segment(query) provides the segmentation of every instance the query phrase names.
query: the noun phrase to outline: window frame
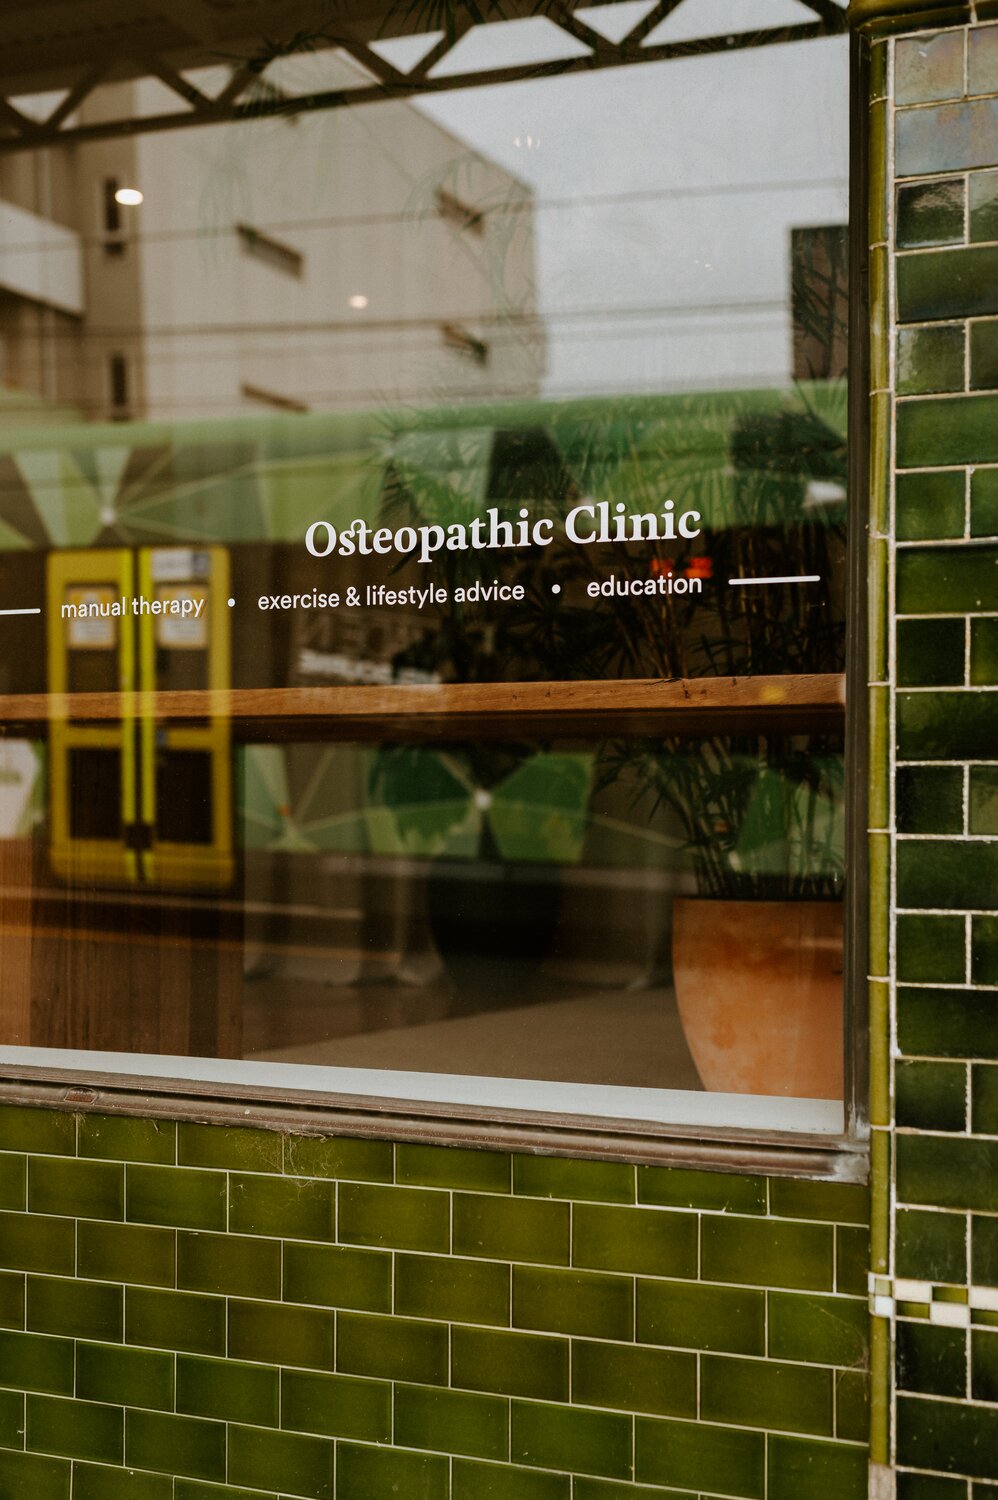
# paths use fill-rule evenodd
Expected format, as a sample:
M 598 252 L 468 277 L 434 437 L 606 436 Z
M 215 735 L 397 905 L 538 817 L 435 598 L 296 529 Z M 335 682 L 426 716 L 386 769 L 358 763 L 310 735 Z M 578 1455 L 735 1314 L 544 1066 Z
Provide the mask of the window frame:
M 849 535 L 845 743 L 847 760 L 844 1016 L 845 1082 L 841 1133 L 673 1120 L 665 1123 L 562 1110 L 459 1103 L 383 1093 L 359 1094 L 287 1083 L 286 1068 L 312 1074 L 311 1067 L 208 1059 L 11 1047 L 0 1050 L 0 1102 L 61 1110 L 245 1125 L 291 1133 L 342 1135 L 611 1160 L 860 1182 L 868 1177 L 867 836 L 866 506 L 869 449 L 868 264 L 868 143 L 865 125 L 869 48 L 855 32 L 850 36 L 849 409 Z M 255 1082 L 227 1076 L 248 1068 L 260 1070 Z M 266 1071 L 281 1077 L 263 1082 Z M 761 1109 L 772 1100 L 758 1096 Z

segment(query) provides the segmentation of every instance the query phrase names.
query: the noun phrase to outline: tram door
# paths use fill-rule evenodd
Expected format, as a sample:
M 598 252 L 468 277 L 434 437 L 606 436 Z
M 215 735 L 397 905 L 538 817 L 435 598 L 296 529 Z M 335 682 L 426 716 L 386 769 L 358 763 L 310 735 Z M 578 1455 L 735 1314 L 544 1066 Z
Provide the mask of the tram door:
M 197 698 L 174 716 L 156 716 L 151 692 L 197 693 L 228 688 L 231 678 L 228 552 L 220 547 L 197 549 L 177 547 L 56 552 L 48 561 L 48 630 L 49 684 L 51 693 L 125 694 L 111 705 L 116 715 L 54 717 L 50 736 L 51 864 L 57 878 L 103 886 L 143 886 L 150 889 L 223 890 L 234 878 L 231 730 L 226 716 L 206 714 Z

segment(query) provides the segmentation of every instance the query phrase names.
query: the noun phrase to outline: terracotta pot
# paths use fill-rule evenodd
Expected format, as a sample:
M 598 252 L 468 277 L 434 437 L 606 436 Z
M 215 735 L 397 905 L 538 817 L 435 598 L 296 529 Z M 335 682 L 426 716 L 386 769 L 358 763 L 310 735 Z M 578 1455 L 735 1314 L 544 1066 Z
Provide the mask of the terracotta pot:
M 843 1094 L 843 987 L 842 906 L 836 902 L 749 901 L 677 898 L 673 914 L 673 959 L 676 996 L 687 1042 L 706 1090 L 840 1100 Z

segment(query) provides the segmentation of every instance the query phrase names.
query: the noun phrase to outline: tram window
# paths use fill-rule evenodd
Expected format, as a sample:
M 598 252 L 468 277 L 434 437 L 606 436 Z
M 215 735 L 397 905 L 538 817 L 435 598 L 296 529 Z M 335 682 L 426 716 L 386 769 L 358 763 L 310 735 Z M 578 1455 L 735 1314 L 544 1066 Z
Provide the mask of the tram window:
M 208 845 L 212 842 L 213 830 L 212 760 L 206 752 L 171 749 L 162 749 L 156 756 L 156 800 L 157 814 L 156 837 L 164 843 Z
M 121 753 L 117 750 L 76 746 L 69 750 L 70 824 L 71 838 L 82 840 L 120 840 L 123 836 L 121 810 L 122 798 Z

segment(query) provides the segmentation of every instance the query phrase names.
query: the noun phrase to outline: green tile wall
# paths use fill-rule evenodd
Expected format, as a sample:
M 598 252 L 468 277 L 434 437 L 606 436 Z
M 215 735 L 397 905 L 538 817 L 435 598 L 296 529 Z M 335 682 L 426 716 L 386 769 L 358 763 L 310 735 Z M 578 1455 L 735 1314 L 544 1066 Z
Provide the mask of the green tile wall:
M 884 1359 L 872 1386 L 872 1455 L 883 1493 L 905 1500 L 986 1500 L 998 1478 L 998 1008 L 998 550 L 998 169 L 998 24 L 947 25 L 940 9 L 925 29 L 881 41 L 883 87 L 871 91 L 870 142 L 884 140 L 892 216 L 871 234 L 871 247 L 891 255 L 896 295 L 873 313 L 891 331 L 896 357 L 886 395 L 892 406 L 895 444 L 888 494 L 871 496 L 871 515 L 883 515 L 893 562 L 895 615 L 882 621 L 889 634 L 894 801 L 886 826 L 892 849 L 891 867 L 875 901 L 891 915 L 888 1034 L 878 1040 L 891 1059 L 885 1148 L 874 1151 L 873 1199 L 885 1275 L 872 1336 L 874 1350 L 893 1348 L 894 1388 Z M 998 6 L 977 5 L 978 22 L 998 21 Z
M 0 1213 L 0 1497 L 75 1500 L 555 1500 L 625 1500 L 629 1497 L 864 1500 L 866 1466 L 867 1190 L 839 1183 L 604 1163 L 330 1138 L 302 1140 L 261 1131 L 60 1114 L 0 1105 L 0 1132 L 12 1160 L 43 1164 L 41 1196 Z M 982 1390 L 998 1375 L 988 1347 L 974 1365 Z M 998 1254 L 982 1237 L 979 1258 Z

